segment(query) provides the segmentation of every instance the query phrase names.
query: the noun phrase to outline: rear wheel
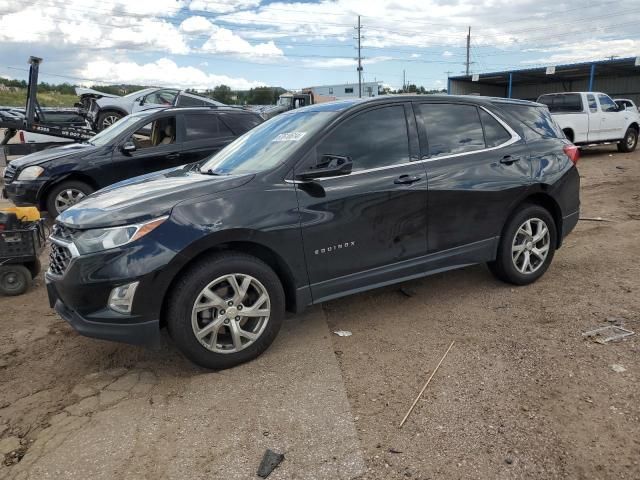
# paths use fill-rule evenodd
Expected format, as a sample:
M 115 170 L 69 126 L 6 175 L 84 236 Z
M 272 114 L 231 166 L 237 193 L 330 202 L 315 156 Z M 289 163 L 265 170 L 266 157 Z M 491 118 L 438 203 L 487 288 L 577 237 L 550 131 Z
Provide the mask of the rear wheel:
M 518 285 L 524 285 L 534 282 L 544 274 L 553 259 L 557 239 L 557 235 L 554 219 L 548 211 L 540 206 L 527 204 L 512 216 L 505 227 L 499 246 L 496 260 L 489 263 L 489 268 L 495 276 L 506 282 Z
M 31 272 L 27 268 L 22 265 L 16 265 L 11 264 L 0 266 L 0 294 L 10 296 L 14 296 L 22 294 L 26 292 L 32 280 Z
M 227 253 L 213 256 L 197 264 L 184 274 L 173 288 L 168 302 L 167 319 L 170 335 L 184 355 L 200 366 L 218 370 L 232 367 L 257 357 L 273 342 L 281 326 L 284 316 L 285 300 L 282 286 L 277 276 L 269 266 L 255 257 L 238 253 Z
M 619 151 L 624 153 L 633 152 L 637 146 L 638 140 L 638 131 L 634 128 L 630 127 L 627 131 L 622 141 L 618 143 L 617 147 Z
M 91 186 L 83 182 L 77 181 L 67 181 L 53 187 L 47 196 L 46 203 L 47 210 L 50 216 L 55 217 L 93 192 L 94 190 Z

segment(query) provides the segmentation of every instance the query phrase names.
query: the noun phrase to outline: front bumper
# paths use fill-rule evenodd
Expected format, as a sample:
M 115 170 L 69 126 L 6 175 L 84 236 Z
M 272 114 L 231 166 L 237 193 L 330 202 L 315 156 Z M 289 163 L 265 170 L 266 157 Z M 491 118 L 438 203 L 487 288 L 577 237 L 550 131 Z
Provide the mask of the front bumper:
M 17 206 L 39 206 L 39 194 L 46 182 L 40 181 L 19 181 L 15 180 L 4 187 L 2 194 L 3 197 L 9 199 Z
M 79 333 L 91 337 L 139 345 L 158 346 L 160 339 L 160 320 L 164 295 L 174 273 L 166 266 L 176 254 L 147 237 L 132 244 L 88 255 L 80 255 L 72 251 L 70 259 L 64 268 L 53 270 L 53 265 L 60 265 L 61 251 L 52 249 L 51 265 L 45 276 L 50 306 Z M 136 281 L 139 282 L 133 300 L 131 314 L 124 314 L 108 308 L 110 294 L 113 289 Z M 52 242 L 61 245 L 60 241 L 52 238 Z
M 129 324 L 107 323 L 88 320 L 64 305 L 61 300 L 51 296 L 51 292 L 49 292 L 49 302 L 55 302 L 54 307 L 55 311 L 76 330 L 79 334 L 89 337 L 106 340 L 137 345 L 144 345 L 154 348 L 158 348 L 160 344 L 160 338 L 159 321 L 155 320 Z

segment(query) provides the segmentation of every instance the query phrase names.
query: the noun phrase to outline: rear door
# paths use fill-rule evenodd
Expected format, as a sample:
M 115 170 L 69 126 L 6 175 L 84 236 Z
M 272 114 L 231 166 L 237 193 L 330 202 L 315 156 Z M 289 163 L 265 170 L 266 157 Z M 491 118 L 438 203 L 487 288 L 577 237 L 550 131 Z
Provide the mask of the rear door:
M 306 156 L 295 168 L 294 173 L 307 170 L 336 157 L 348 157 L 353 163 L 352 174 L 321 179 L 296 185 L 300 211 L 303 242 L 314 301 L 335 297 L 368 285 L 383 284 L 394 279 L 421 273 L 424 269 L 421 258 L 426 253 L 427 215 L 427 183 L 424 165 L 418 161 L 418 143 L 413 113 L 408 103 L 373 107 L 353 114 L 336 125 Z
M 212 110 L 205 110 L 201 112 L 187 113 L 183 114 L 184 122 L 182 156 L 182 164 L 196 163 L 218 152 L 236 138 L 234 134 L 228 126 L 222 120 L 217 112 Z
M 531 181 L 531 168 L 526 147 L 518 134 L 503 121 L 484 108 L 469 104 L 451 103 L 417 103 L 415 107 L 416 115 L 429 184 L 428 243 L 429 253 L 448 252 L 453 255 L 459 255 L 463 264 L 485 261 L 495 253 L 496 239 L 500 234 L 507 209 L 528 187 Z

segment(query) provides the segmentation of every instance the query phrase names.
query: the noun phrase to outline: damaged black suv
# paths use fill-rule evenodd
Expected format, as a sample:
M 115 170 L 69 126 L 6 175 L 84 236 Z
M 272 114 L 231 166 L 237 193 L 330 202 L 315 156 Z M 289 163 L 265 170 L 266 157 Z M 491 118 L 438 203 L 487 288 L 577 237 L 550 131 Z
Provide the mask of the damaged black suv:
M 517 285 L 529 284 L 543 275 L 564 238 L 577 225 L 579 206 L 578 152 L 557 127 L 545 106 L 529 102 L 493 98 L 444 96 L 386 97 L 363 101 L 353 100 L 316 105 L 278 115 L 237 139 L 197 169 L 180 168 L 138 177 L 97 192 L 60 214 L 52 232 L 51 263 L 46 276 L 50 305 L 82 335 L 137 344 L 157 344 L 163 325 L 185 355 L 202 366 L 217 369 L 230 367 L 258 356 L 271 344 L 280 328 L 286 310 L 301 311 L 304 307 L 358 292 L 477 263 L 486 263 L 498 278 Z

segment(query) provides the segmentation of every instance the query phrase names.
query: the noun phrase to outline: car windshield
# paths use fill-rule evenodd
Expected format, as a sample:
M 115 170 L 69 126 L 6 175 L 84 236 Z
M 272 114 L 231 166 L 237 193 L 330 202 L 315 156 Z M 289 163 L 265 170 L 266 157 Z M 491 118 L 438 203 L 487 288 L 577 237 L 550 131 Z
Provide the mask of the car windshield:
M 219 174 L 223 175 L 230 174 L 255 173 L 273 168 L 285 160 L 290 153 L 296 149 L 300 141 L 309 137 L 321 129 L 335 114 L 331 112 L 298 111 L 291 113 L 285 113 L 275 117 L 251 130 L 237 139 L 207 161 L 201 168 L 201 173 Z
M 134 115 L 130 115 L 123 118 L 111 126 L 102 131 L 88 140 L 88 143 L 98 146 L 102 146 L 110 144 L 111 142 L 125 131 L 132 125 L 136 123 L 140 120 L 140 116 Z

